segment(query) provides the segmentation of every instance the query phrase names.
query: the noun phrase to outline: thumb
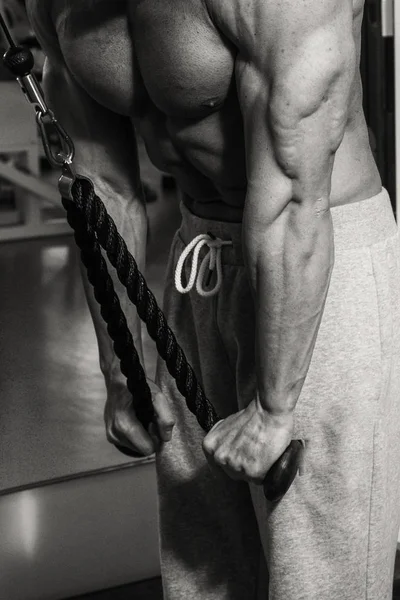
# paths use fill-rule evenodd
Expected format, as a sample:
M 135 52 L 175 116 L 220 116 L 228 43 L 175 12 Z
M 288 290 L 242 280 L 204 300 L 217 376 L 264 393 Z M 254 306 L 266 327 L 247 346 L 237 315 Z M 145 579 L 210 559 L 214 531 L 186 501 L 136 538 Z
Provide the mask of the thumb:
M 149 385 L 152 393 L 153 406 L 155 415 L 154 420 L 154 429 L 160 440 L 165 442 L 170 441 L 172 437 L 172 433 L 175 423 L 175 418 L 170 401 L 164 393 L 157 387 L 155 383 L 149 381 Z

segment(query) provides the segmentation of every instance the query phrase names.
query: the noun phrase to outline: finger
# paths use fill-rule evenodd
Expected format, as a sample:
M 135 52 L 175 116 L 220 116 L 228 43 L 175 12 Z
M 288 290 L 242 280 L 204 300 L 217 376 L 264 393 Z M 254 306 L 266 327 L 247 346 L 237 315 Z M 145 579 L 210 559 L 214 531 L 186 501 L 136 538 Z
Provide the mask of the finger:
M 222 424 L 224 421 L 224 419 L 220 419 L 222 420 L 217 421 L 210 431 L 209 430 L 208 435 L 211 435 L 209 434 L 214 433 L 218 426 Z
M 230 465 L 215 462 L 214 457 L 206 454 L 207 463 L 213 475 L 217 477 L 221 477 L 221 475 L 227 476 L 231 479 L 236 480 L 243 480 L 247 478 L 245 476 L 242 470 L 239 472 L 228 466 Z
M 203 440 L 203 450 L 206 455 L 208 454 L 214 457 L 214 462 L 218 465 L 220 462 L 222 466 L 225 462 L 224 457 L 230 455 L 237 433 L 231 425 L 231 418 L 229 417 L 226 419 L 222 419 L 216 423 Z
M 140 452 L 138 452 L 129 447 L 125 446 L 122 445 L 118 443 L 114 443 L 115 446 L 118 451 L 127 456 L 134 458 L 142 458 L 143 454 Z
M 213 458 L 214 457 L 210 455 L 205 453 L 206 461 L 207 459 L 208 466 L 212 474 L 217 477 L 221 477 L 224 473 L 221 467 L 216 464 Z
M 202 448 L 205 455 L 208 461 L 209 455 L 213 456 L 218 447 L 218 439 L 215 434 L 217 427 L 224 422 L 224 420 L 220 420 L 213 426 L 204 438 L 202 444 Z
M 215 444 L 216 440 L 211 437 L 210 434 L 212 429 L 203 440 L 202 447 L 204 455 L 206 459 L 211 472 L 216 476 L 220 476 L 224 473 L 223 469 L 223 465 L 217 461 L 215 456 L 218 449 Z
M 158 429 L 156 424 L 152 423 L 150 423 L 148 431 L 153 441 L 155 449 L 155 452 L 159 452 L 161 448 L 160 433 L 159 435 Z
M 112 427 L 112 434 L 116 439 L 116 443 L 140 453 L 143 456 L 148 456 L 154 453 L 156 449 L 155 443 L 151 436 L 142 425 L 138 419 L 132 407 L 127 407 L 123 410 L 115 415 Z
M 173 428 L 175 424 L 175 420 L 171 406 L 166 396 L 160 391 L 153 393 L 153 404 L 155 415 L 155 422 L 160 440 L 166 442 L 170 441 L 172 437 Z
M 230 468 L 228 465 L 225 465 L 221 467 L 227 476 L 231 479 L 237 481 L 249 480 L 243 470 L 238 470 Z

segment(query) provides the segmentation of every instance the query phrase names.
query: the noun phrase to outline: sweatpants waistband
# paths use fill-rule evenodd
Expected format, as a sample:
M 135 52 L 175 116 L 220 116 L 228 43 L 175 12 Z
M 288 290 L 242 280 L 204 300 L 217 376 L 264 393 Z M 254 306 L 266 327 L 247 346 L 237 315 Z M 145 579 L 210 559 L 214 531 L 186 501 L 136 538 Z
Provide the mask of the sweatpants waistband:
M 398 227 L 394 215 L 389 195 L 386 189 L 382 188 L 381 192 L 370 198 L 357 202 L 331 208 L 331 214 L 333 223 L 335 247 L 335 252 L 346 251 L 361 247 L 373 245 L 394 236 L 398 233 Z M 232 245 L 224 246 L 221 256 L 222 264 L 243 264 L 242 241 L 242 223 L 232 223 L 201 218 L 195 215 L 181 202 L 180 208 L 182 216 L 182 222 L 178 234 L 185 246 L 190 243 L 192 239 L 201 234 L 209 233 L 223 240 L 232 240 Z

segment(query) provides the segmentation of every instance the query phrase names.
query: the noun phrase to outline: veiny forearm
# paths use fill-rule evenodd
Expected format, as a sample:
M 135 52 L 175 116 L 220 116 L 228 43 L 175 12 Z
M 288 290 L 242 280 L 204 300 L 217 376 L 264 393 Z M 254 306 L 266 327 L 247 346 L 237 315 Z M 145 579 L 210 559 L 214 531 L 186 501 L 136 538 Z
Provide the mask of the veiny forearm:
M 256 362 L 259 397 L 264 409 L 274 414 L 286 413 L 294 410 L 308 371 L 325 305 L 334 259 L 333 227 L 329 210 L 318 213 L 313 209 L 295 202 L 290 202 L 280 216 L 266 227 L 251 214 L 251 208 L 245 212 L 244 233 L 245 256 L 254 297 L 256 314 Z M 250 200 L 248 206 L 258 205 Z
M 99 189 L 98 193 L 115 223 L 120 234 L 124 239 L 128 249 L 135 259 L 139 269 L 143 274 L 145 267 L 145 256 L 147 232 L 147 223 L 145 207 L 142 199 L 136 198 L 127 199 L 107 191 Z M 99 350 L 100 365 L 107 387 L 118 384 L 126 385 L 126 379 L 120 370 L 120 362 L 113 349 L 113 343 L 107 331 L 107 327 L 100 313 L 100 308 L 94 296 L 93 289 L 88 280 L 85 268 L 82 267 L 82 275 L 86 297 L 92 317 L 98 342 Z M 141 324 L 136 308 L 127 296 L 126 290 L 119 280 L 115 270 L 103 253 L 106 260 L 110 276 L 113 281 L 115 290 L 118 296 L 142 364 L 144 366 L 141 336 Z

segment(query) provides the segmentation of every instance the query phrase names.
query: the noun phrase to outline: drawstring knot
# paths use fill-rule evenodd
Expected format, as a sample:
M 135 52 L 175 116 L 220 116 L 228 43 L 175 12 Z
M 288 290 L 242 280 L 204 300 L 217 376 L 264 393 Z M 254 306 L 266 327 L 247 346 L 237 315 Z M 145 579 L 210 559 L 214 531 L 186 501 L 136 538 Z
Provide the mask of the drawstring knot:
M 215 237 L 210 233 L 199 235 L 188 244 L 182 253 L 177 263 L 175 274 L 175 284 L 177 291 L 183 294 L 190 292 L 196 282 L 196 289 L 199 295 L 205 297 L 209 297 L 217 294 L 222 284 L 221 250 L 223 246 L 232 245 L 232 241 L 223 240 Z M 217 277 L 215 286 L 210 290 L 205 290 L 203 286 L 204 275 L 207 268 L 209 269 L 209 275 L 216 269 Z M 182 274 L 185 261 L 193 251 L 191 270 L 189 280 L 185 288 L 182 283 Z M 208 252 L 204 257 L 198 270 L 199 255 L 201 248 L 206 245 L 208 248 Z M 209 277 L 206 286 L 209 283 Z

